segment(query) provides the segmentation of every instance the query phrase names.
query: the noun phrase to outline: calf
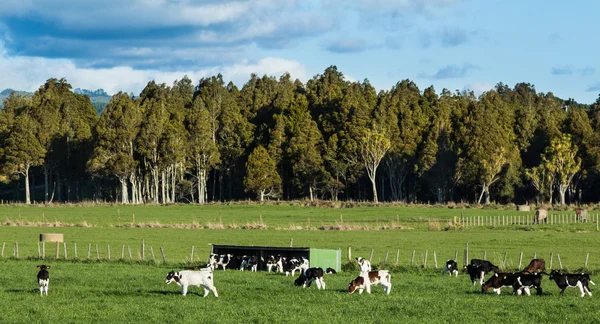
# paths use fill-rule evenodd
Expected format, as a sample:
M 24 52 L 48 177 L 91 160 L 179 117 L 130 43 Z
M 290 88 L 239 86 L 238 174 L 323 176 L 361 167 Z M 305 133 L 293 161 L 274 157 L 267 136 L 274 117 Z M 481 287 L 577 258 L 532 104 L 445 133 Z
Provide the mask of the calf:
M 446 266 L 443 270 L 442 275 L 444 276 L 446 272 L 450 272 L 450 276 L 452 277 L 453 273 L 457 278 L 458 274 L 458 269 L 456 261 L 452 260 L 447 260 L 446 265 Z
M 513 287 L 517 279 L 520 274 L 510 273 L 496 273 L 486 281 L 484 285 L 482 285 L 482 293 L 488 293 L 489 288 L 493 288 L 493 292 L 499 295 L 501 294 L 501 288 L 506 287 Z
M 40 269 L 37 275 L 38 285 L 39 285 L 40 295 L 44 295 L 44 292 L 47 296 L 48 295 L 49 275 L 48 268 L 49 270 L 51 266 L 41 265 L 36 268 Z
M 316 283 L 318 289 L 325 289 L 325 283 L 323 279 L 323 273 L 324 275 L 323 268 L 317 267 L 315 268 L 309 268 L 301 272 L 300 276 L 295 280 L 294 284 L 297 286 L 303 286 L 304 288 L 309 287 L 313 281 Z
M 207 267 L 210 267 L 213 271 L 218 265 L 219 259 L 217 254 L 213 254 L 211 253 Z
M 561 295 L 564 295 L 565 288 L 579 288 L 581 293 L 581 297 L 584 297 L 586 292 L 587 292 L 590 297 L 592 296 L 592 292 L 590 291 L 588 283 L 595 284 L 590 278 L 588 274 L 583 273 L 579 274 L 561 274 L 558 270 L 553 270 L 550 274 L 549 279 L 554 280 L 557 284 L 560 290 Z
M 528 273 L 537 273 L 540 271 L 544 271 L 545 269 L 545 260 L 543 259 L 532 259 L 528 266 L 523 270 L 523 272 Z
M 281 256 L 282 255 L 278 255 L 278 256 L 275 263 L 275 271 L 278 272 L 284 272 L 284 264 L 286 264 L 287 263 L 286 258 Z
M 348 292 L 351 294 L 355 292 L 357 288 L 360 295 L 365 289 L 369 295 L 371 292 L 371 286 L 374 285 L 381 284 L 384 288 L 384 293 L 389 294 L 392 286 L 391 281 L 391 276 L 388 270 L 381 270 L 377 271 L 372 271 L 365 274 L 362 274 L 349 283 Z
M 371 266 L 370 261 L 365 259 L 361 257 L 356 258 L 356 259 L 358 263 L 361 275 L 363 273 L 367 273 L 371 271 Z
M 286 264 L 284 268 L 285 268 L 285 273 L 286 277 L 290 275 L 293 276 L 295 275 L 295 272 L 301 270 L 301 264 L 300 260 L 295 257 L 292 257 Z
M 188 286 L 202 286 L 204 290 L 204 298 L 210 293 L 208 292 L 213 292 L 214 296 L 218 297 L 217 291 L 213 283 L 213 272 L 210 268 L 206 268 L 199 271 L 186 270 L 178 271 L 172 271 L 167 274 L 166 279 L 166 284 L 170 284 L 172 282 L 176 282 L 181 288 L 182 295 L 186 297 Z
M 270 255 L 267 260 L 266 265 L 268 273 L 269 272 L 271 272 L 273 267 L 274 267 L 276 263 L 275 258 L 273 255 Z
M 547 224 L 547 210 L 543 209 L 538 209 L 540 210 L 537 210 L 535 215 L 534 224 L 538 224 L 545 223 Z
M 470 264 L 469 263 L 466 267 L 466 270 L 469 275 L 473 285 L 475 285 L 475 284 L 477 281 L 482 282 L 483 273 L 480 271 L 479 267 L 474 266 Z
M 480 278 L 480 284 L 483 285 L 485 276 L 487 273 L 492 271 L 496 273 L 499 272 L 499 268 L 491 263 L 490 261 L 478 259 L 472 259 L 470 263 L 471 266 L 479 270 L 480 274 L 478 277 Z
M 229 264 L 233 257 L 233 255 L 231 254 L 226 254 L 222 256 L 221 257 L 219 261 L 218 260 L 217 266 L 221 266 L 223 270 L 225 270 Z
M 330 267 L 329 266 L 326 270 L 326 274 L 337 274 L 336 270 Z
M 532 274 L 522 274 L 524 273 L 516 275 L 516 279 L 513 285 L 513 294 L 521 295 L 523 290 L 529 297 L 530 293 L 530 288 L 535 288 L 538 295 L 542 295 L 542 291 L 541 284 L 542 279 L 541 275 L 536 273 Z

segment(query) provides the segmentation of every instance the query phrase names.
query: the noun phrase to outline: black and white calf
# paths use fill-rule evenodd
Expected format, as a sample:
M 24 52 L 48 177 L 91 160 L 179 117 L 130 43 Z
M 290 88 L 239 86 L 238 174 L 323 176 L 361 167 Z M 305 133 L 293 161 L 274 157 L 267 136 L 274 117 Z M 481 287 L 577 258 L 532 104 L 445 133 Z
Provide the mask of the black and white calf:
M 324 272 L 322 268 L 318 267 L 314 268 L 309 268 L 301 272 L 300 276 L 295 280 L 294 284 L 297 286 L 302 286 L 305 288 L 310 286 L 313 281 L 316 283 L 318 289 L 325 289 L 325 283 L 323 279 Z
M 217 263 L 217 267 L 222 267 L 222 270 L 225 270 L 229 264 L 233 257 L 233 255 L 231 254 L 226 254 L 221 256 L 219 261 Z
M 301 262 L 298 258 L 294 257 L 291 257 L 287 262 L 284 267 L 286 277 L 288 275 L 295 276 L 295 272 L 301 270 Z
M 520 295 L 524 291 L 529 297 L 530 293 L 530 288 L 535 288 L 537 292 L 537 295 L 542 295 L 542 290 L 541 283 L 542 279 L 541 274 L 533 273 L 535 274 L 525 274 L 521 273 L 516 276 L 516 280 L 513 285 L 513 294 Z
M 204 298 L 211 292 L 218 298 L 218 294 L 213 281 L 213 272 L 210 268 L 206 268 L 198 271 L 187 270 L 177 271 L 172 271 L 167 274 L 166 279 L 166 284 L 170 284 L 172 282 L 176 282 L 181 288 L 182 295 L 184 296 L 187 294 L 188 286 L 202 286 L 204 290 Z
M 326 274 L 337 274 L 337 271 L 334 269 L 330 267 L 329 266 L 326 270 Z
M 549 279 L 555 281 L 560 290 L 561 295 L 564 295 L 565 288 L 579 288 L 581 293 L 580 297 L 584 297 L 586 293 L 591 297 L 592 293 L 589 287 L 589 283 L 595 286 L 595 283 L 590 279 L 589 275 L 584 273 L 578 274 L 561 274 L 558 270 L 553 270 L 550 274 Z
M 276 260 L 274 256 L 273 255 L 269 255 L 271 256 L 268 256 L 266 264 L 267 270 L 267 272 L 271 272 L 274 266 L 275 268 L 276 264 Z
M 365 273 L 365 274 L 371 271 L 371 265 L 370 261 L 361 257 L 356 258 L 356 259 L 358 263 L 360 272 L 361 274 Z
M 38 285 L 39 285 L 40 295 L 44 294 L 48 295 L 49 275 L 48 268 L 49 270 L 51 266 L 41 265 L 36 268 L 40 269 L 37 275 Z
M 472 259 L 470 263 L 471 267 L 471 271 L 473 271 L 473 269 L 477 269 L 480 273 L 478 277 L 479 277 L 480 281 L 480 285 L 484 284 L 485 275 L 489 272 L 493 272 L 495 273 L 499 272 L 499 268 L 491 263 L 490 261 L 478 259 Z M 473 280 L 473 276 L 471 276 L 472 281 Z M 471 274 L 471 272 L 468 273 Z
M 457 278 L 458 276 L 458 269 L 457 264 L 455 260 L 447 260 L 446 265 L 446 266 L 443 270 L 442 275 L 444 276 L 446 272 L 450 272 L 450 276 L 452 277 L 453 273 Z

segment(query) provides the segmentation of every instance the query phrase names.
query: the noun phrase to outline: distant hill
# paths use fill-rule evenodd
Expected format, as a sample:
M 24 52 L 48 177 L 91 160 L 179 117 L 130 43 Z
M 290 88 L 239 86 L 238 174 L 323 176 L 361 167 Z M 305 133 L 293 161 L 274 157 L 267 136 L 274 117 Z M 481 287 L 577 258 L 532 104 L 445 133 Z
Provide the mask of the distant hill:
M 104 89 L 90 90 L 77 88 L 73 90 L 74 93 L 84 95 L 88 95 L 94 107 L 98 114 L 102 112 L 112 97 L 103 90 Z M 9 88 L 0 92 L 0 109 L 3 108 L 3 104 L 5 99 L 14 91 L 18 93 L 25 94 L 33 95 L 33 92 L 15 90 Z

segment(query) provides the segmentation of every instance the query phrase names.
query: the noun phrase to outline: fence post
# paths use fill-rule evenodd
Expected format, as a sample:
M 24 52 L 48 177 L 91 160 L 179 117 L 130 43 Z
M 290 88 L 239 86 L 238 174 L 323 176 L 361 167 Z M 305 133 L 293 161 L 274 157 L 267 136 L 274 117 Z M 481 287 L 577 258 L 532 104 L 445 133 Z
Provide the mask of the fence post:
M 124 260 L 125 251 L 125 247 L 123 244 L 122 247 L 121 260 Z
M 41 253 L 40 244 L 38 241 L 37 245 L 38 253 L 38 259 L 42 258 L 41 257 Z
M 4 257 L 5 243 L 4 241 L 3 243 L 1 253 L 1 255 L 0 256 L 3 258 Z
M 141 248 L 141 261 L 144 262 L 145 258 L 145 243 L 143 238 Z
M 352 259 L 351 252 L 351 248 L 349 245 L 348 250 L 348 261 L 351 261 Z
M 56 242 L 56 257 L 55 257 L 57 261 L 59 258 L 59 242 Z
M 428 250 L 425 251 L 424 263 L 423 268 L 426 268 L 427 266 L 427 260 L 428 254 Z
M 412 253 L 410 265 L 413 266 L 415 253 L 415 251 L 414 249 Z
M 586 257 L 584 267 L 585 268 L 587 269 L 588 260 L 589 256 L 589 251 L 587 254 L 586 252 Z
M 557 258 L 559 262 L 560 269 L 562 270 L 563 268 L 562 263 L 560 257 L 559 253 L 558 255 L 557 253 Z
M 401 250 L 397 249 L 396 260 L 395 265 L 397 266 L 399 261 L 399 257 L 400 251 Z
M 132 260 L 132 255 L 130 246 L 128 244 L 128 249 L 129 259 L 130 263 Z
M 18 244 L 18 242 L 15 242 L 14 245 L 14 256 L 18 259 L 19 259 Z
M 455 250 L 455 255 L 453 260 L 456 261 L 457 261 L 457 258 L 458 252 L 459 251 Z
M 503 266 L 502 267 L 504 271 L 506 268 L 506 262 L 507 256 L 507 252 L 505 251 L 503 262 L 502 261 Z
M 551 252 L 550 257 L 550 265 L 549 269 L 551 270 L 552 269 L 553 257 L 553 252 Z
M 467 263 L 469 258 L 469 246 L 467 241 L 466 243 L 466 247 L 464 257 L 464 264 L 465 266 L 469 263 Z
M 387 264 L 389 252 L 389 249 L 388 249 L 385 256 L 384 263 L 385 264 Z
M 190 263 L 194 262 L 193 261 L 194 250 L 194 246 L 192 246 L 190 258 Z
M 537 255 L 535 251 L 534 254 L 533 258 L 536 259 L 537 257 Z
M 107 255 L 109 262 L 111 259 L 110 246 L 111 245 L 107 244 Z
M 88 250 L 87 259 L 89 260 L 91 253 L 91 244 L 88 245 Z
M 519 264 L 518 269 L 521 269 L 522 265 L 522 262 L 523 252 L 520 252 Z
M 372 249 L 370 255 L 369 261 L 373 262 L 371 261 L 373 261 L 373 257 L 374 249 Z
M 77 259 L 78 258 L 77 253 L 77 245 L 78 244 L 74 243 L 74 259 Z
M 163 262 L 166 263 L 166 259 L 164 253 L 163 247 L 160 247 L 160 251 L 162 256 Z
M 67 243 L 63 242 L 64 258 L 66 261 L 67 259 L 67 249 L 66 244 Z
M 99 248 L 97 243 L 96 245 L 96 253 L 97 261 L 101 260 L 100 259 L 99 252 Z
M 483 260 L 487 260 L 487 259 L 486 256 L 487 258 L 486 252 L 484 249 Z
M 155 262 L 155 256 L 153 251 L 153 247 L 151 246 L 150 245 L 150 249 L 152 257 L 152 261 Z
M 438 269 L 437 260 L 436 252 L 435 249 L 433 253 L 434 261 L 434 265 L 435 269 Z
M 293 238 L 290 238 L 290 248 L 294 247 L 293 246 Z

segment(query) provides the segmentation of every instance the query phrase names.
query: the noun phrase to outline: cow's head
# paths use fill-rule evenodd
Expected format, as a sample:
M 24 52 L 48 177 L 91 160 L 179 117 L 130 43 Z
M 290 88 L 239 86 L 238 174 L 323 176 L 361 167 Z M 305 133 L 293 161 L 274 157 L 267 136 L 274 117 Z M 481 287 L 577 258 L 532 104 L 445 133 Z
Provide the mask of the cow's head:
M 355 292 L 355 290 L 364 284 L 364 277 L 360 276 L 358 277 L 349 283 L 348 290 L 349 293 L 351 294 Z
M 552 270 L 550 273 L 549 278 L 550 280 L 554 280 L 556 277 L 561 275 L 560 271 L 556 270 Z
M 172 271 L 168 273 L 166 277 L 166 284 L 170 284 L 172 282 L 176 282 L 179 286 L 180 284 L 180 282 L 181 276 L 179 272 Z
M 50 266 L 42 265 L 38 265 L 37 268 L 38 269 L 42 270 L 46 270 L 50 269 Z

